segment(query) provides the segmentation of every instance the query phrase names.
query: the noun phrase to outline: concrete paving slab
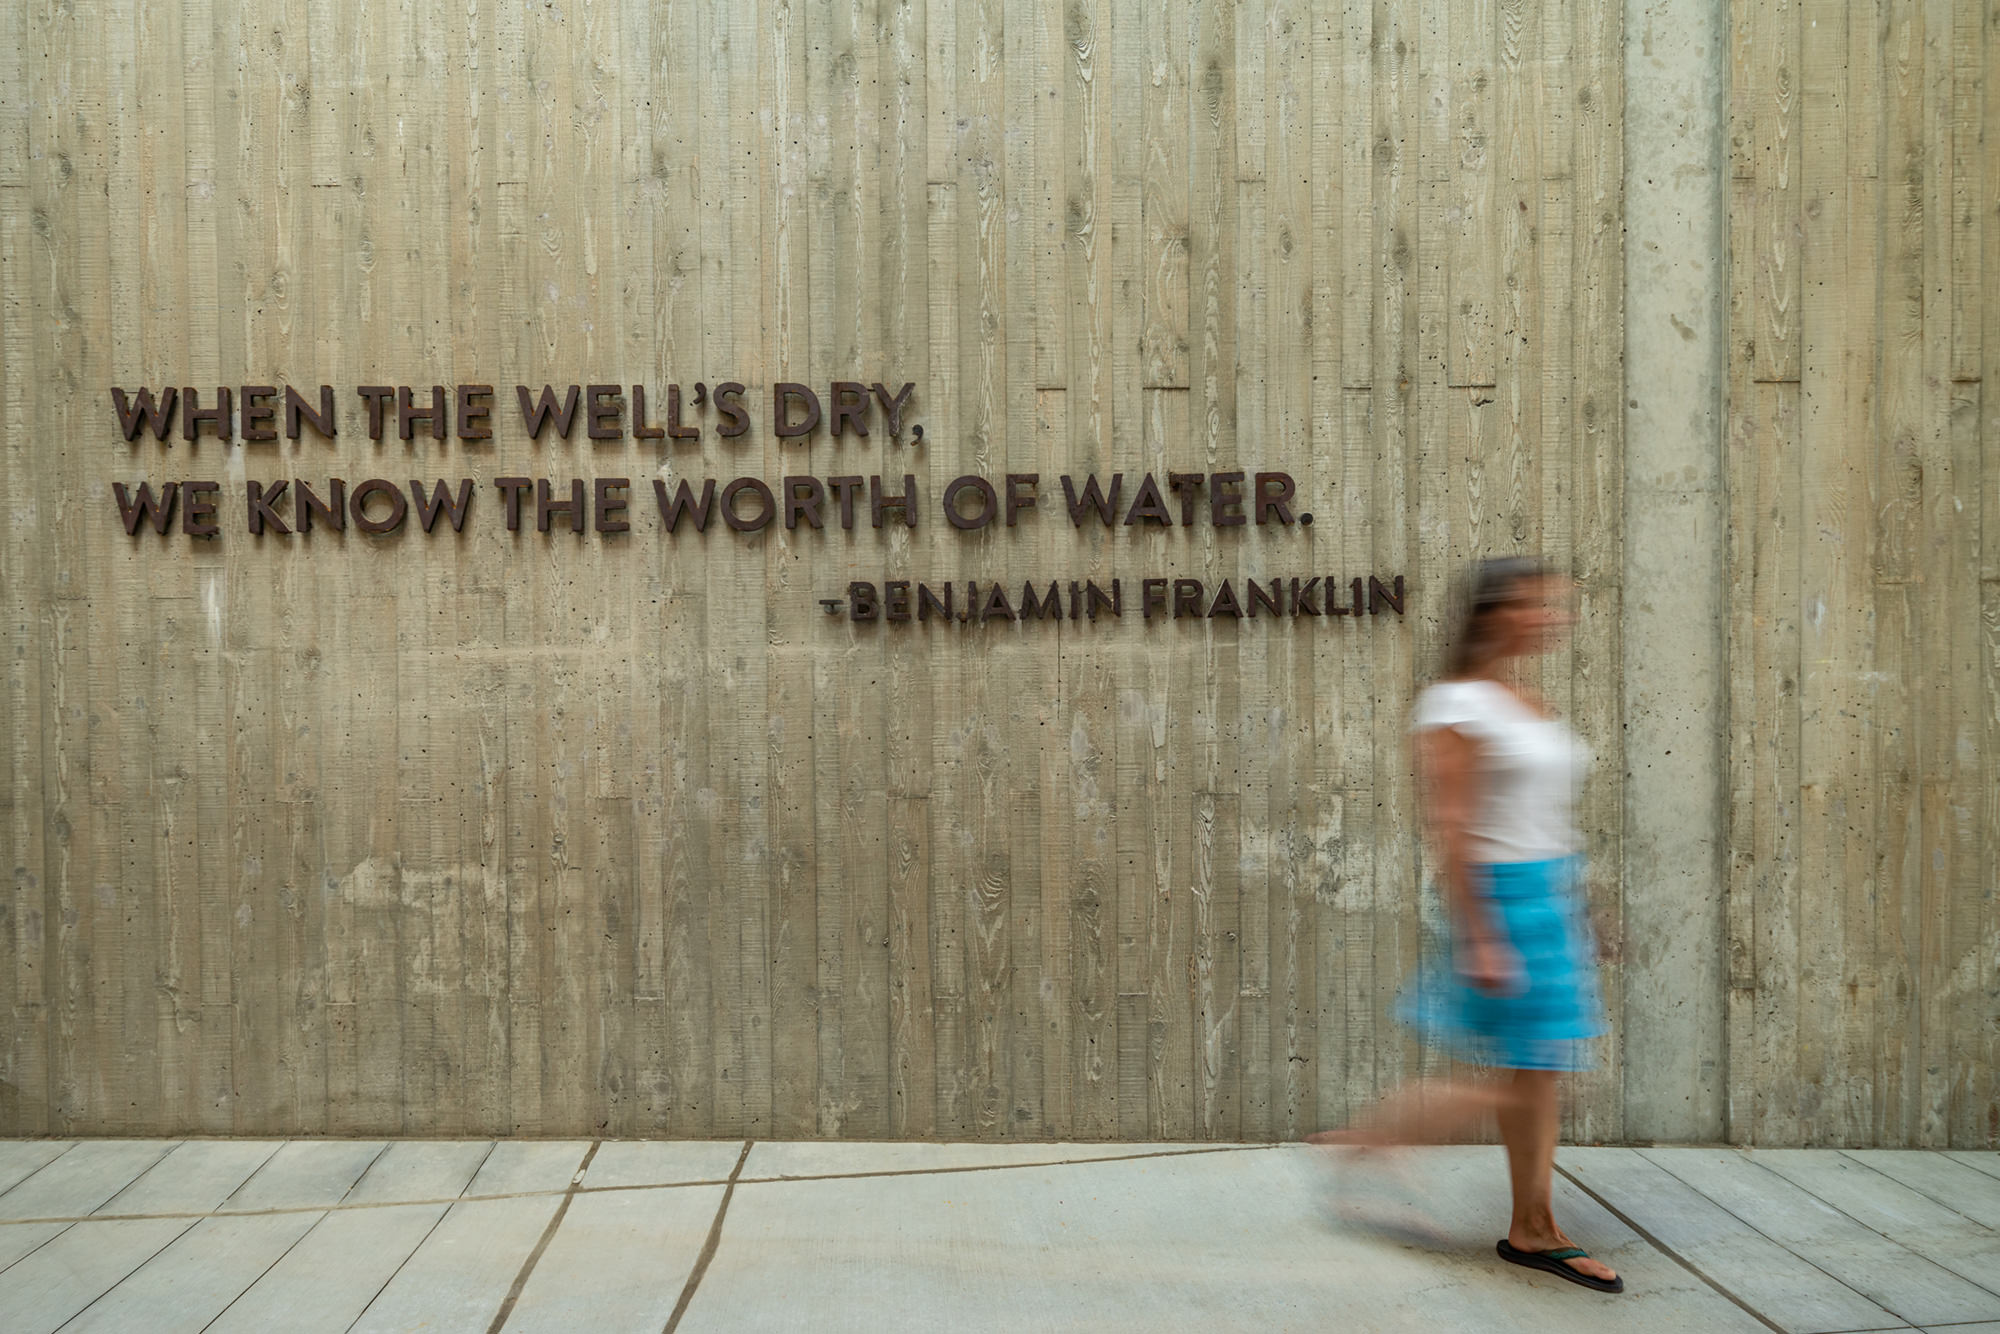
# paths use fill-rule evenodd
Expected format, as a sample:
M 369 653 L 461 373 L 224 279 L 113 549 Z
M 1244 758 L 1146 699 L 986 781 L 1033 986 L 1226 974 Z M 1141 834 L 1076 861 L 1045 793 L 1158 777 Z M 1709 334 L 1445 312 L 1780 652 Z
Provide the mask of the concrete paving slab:
M 1175 1144 L 1027 1143 L 759 1142 L 754 1146 L 744 1168 L 743 1180 L 993 1167 L 1011 1167 L 1175 1153 L 1212 1151 L 1219 1148 L 1266 1147 Z
M 13 1223 L 0 1223 L 0 1282 L 5 1282 L 5 1275 L 13 1266 L 71 1226 L 67 1221 L 35 1224 Z
M 340 1334 L 353 1323 L 436 1226 L 448 1206 L 429 1203 L 329 1212 L 208 1328 L 211 1334 L 266 1334 L 279 1329 L 291 1334 Z
M 1101 1329 L 1474 1328 L 1554 1334 L 1588 1328 L 1765 1329 L 1746 1306 L 1787 1331 L 1951 1329 L 1956 1334 L 2000 1334 L 2000 1231 L 1978 1220 L 2000 1180 L 1978 1155 L 1908 1152 L 1564 1149 L 1558 1163 L 1668 1248 L 1664 1253 L 1564 1176 L 1555 1182 L 1557 1216 L 1580 1243 L 1625 1275 L 1629 1291 L 1609 1298 L 1500 1263 L 1491 1250 L 1509 1212 L 1503 1155 L 1494 1147 L 1423 1149 L 1381 1160 L 1299 1146 L 782 1144 L 755 1146 L 684 1329 Z M 12 1156 L 14 1207 L 60 1208 L 40 1222 L 0 1222 L 0 1331 L 96 1332 L 304 1329 L 483 1333 L 546 1234 L 508 1329 L 659 1330 L 676 1302 L 723 1196 L 715 1181 L 732 1167 L 741 1142 L 600 1144 L 582 1189 L 561 1209 L 588 1142 L 106 1142 Z
M 174 1141 L 105 1141 L 84 1141 L 0 1196 L 0 1219 L 58 1219 L 83 1217 L 98 1208 L 165 1156 L 174 1146 Z
M 6 1274 L 64 1233 L 75 1219 L 90 1213 L 138 1179 L 176 1147 L 172 1141 L 90 1141 L 48 1159 L 40 1169 L 19 1178 L 14 1187 L 0 1197 L 0 1220 L 28 1218 L 63 1220 L 36 1223 L 0 1222 L 0 1275 Z M 7 1282 L 29 1281 L 25 1275 Z
M 1560 1292 L 1576 1291 L 1559 1279 L 1506 1265 L 1493 1255 L 1493 1244 L 1503 1235 L 1511 1207 L 1503 1152 L 1496 1147 L 1429 1148 L 1393 1156 L 1387 1165 L 1342 1150 L 1316 1152 L 1331 1184 L 1321 1208 L 1328 1218 L 1338 1218 L 1341 1233 L 1403 1238 L 1430 1252 L 1457 1247 L 1480 1271 L 1497 1270 L 1509 1281 Z M 1564 1177 L 1553 1180 L 1552 1207 L 1559 1222 L 1575 1241 L 1628 1279 L 1628 1296 L 1691 1293 L 1702 1303 L 1715 1293 L 1670 1257 L 1661 1254 L 1614 1215 Z
M 194 1221 L 157 1219 L 81 1223 L 73 1226 L 9 1270 L 0 1286 L 0 1329 L 10 1334 L 50 1334 L 124 1279 L 190 1227 Z
M 2000 1317 L 2000 1297 L 1941 1267 L 1923 1255 L 1885 1237 L 1784 1178 L 1766 1170 L 1744 1151 L 1716 1148 L 1640 1149 L 1644 1156 L 1763 1234 L 1910 1324 L 1957 1324 Z
M 493 1140 L 474 1141 L 408 1141 L 393 1143 L 370 1167 L 345 1198 L 345 1203 L 398 1203 L 420 1201 L 454 1200 L 463 1193 L 495 1148 Z
M 150 1168 L 93 1212 L 98 1214 L 133 1215 L 210 1212 L 219 1207 L 282 1147 L 282 1141 L 185 1141 L 174 1147 Z
M 286 1144 L 222 1206 L 228 1211 L 321 1208 L 340 1202 L 387 1147 L 386 1142 L 318 1141 L 291 1141 Z
M 75 1146 L 75 1141 L 35 1141 L 14 1140 L 0 1142 L 0 1193 L 6 1192 Z
M 199 1334 L 325 1216 L 315 1211 L 210 1219 L 195 1224 L 118 1285 L 82 1311 L 62 1334 L 129 1334 L 138 1329 L 150 1334 Z
M 9 1271 L 5 1285 L 0 1285 L 0 1328 L 11 1331 L 58 1325 L 90 1304 L 199 1220 L 182 1217 L 135 1228 L 95 1222 L 10 1229 L 0 1240 L 0 1265 Z M 98 1213 L 200 1213 L 214 1208 L 268 1157 L 277 1144 L 228 1143 L 198 1146 L 215 1152 L 188 1152 L 190 1145 L 163 1143 L 164 1154 L 150 1167 L 99 1207 Z
M 465 1192 L 468 1197 L 567 1190 L 590 1148 L 590 1141 L 501 1141 L 488 1157 Z
M 604 1141 L 592 1160 L 583 1184 L 590 1189 L 725 1181 L 735 1166 L 744 1146 L 742 1141 Z
M 671 1315 L 721 1202 L 723 1186 L 688 1186 L 671 1189 L 577 1195 L 526 1285 L 505 1328 L 511 1334 L 571 1334 L 582 1329 L 604 1334 L 628 1331 L 657 1334 Z M 767 1275 L 784 1269 L 765 1255 Z
M 1848 1150 L 1849 1156 L 1990 1228 L 2000 1229 L 2000 1179 L 1945 1154 L 1892 1150 Z
M 1341 1199 L 1340 1177 L 1314 1150 L 1286 1149 L 998 1171 L 744 1184 L 738 1187 L 718 1250 L 682 1326 L 683 1331 L 751 1328 L 873 1331 L 887 1328 L 1165 1330 L 1372 1328 L 1376 1329 L 1595 1330 L 1613 1318 L 1632 1327 L 1758 1330 L 1757 1322 L 1645 1245 L 1580 1196 L 1564 1204 L 1599 1255 L 1650 1280 L 1622 1297 L 1606 1297 L 1501 1264 L 1491 1251 L 1506 1216 L 1504 1167 L 1496 1150 L 1425 1161 L 1376 1200 Z M 1427 1209 L 1428 1235 L 1365 1217 L 1374 1204 L 1405 1211 L 1414 1199 Z
M 1974 1168 L 2000 1179 L 2000 1152 L 1990 1151 L 1950 1151 L 1944 1155 L 1955 1161 Z
M 2000 1234 L 1835 1150 L 1762 1150 L 1753 1155 L 1755 1162 L 1811 1193 L 1816 1198 L 1990 1292 L 2000 1292 Z
M 1905 1321 L 1760 1233 L 1633 1149 L 1567 1148 L 1558 1153 L 1557 1163 L 1626 1216 L 1638 1220 L 1647 1231 L 1771 1321 L 1794 1334 L 1887 1329 L 1905 1326 Z
M 485 1334 L 512 1283 L 561 1202 L 559 1195 L 545 1194 L 503 1200 L 467 1201 L 456 1205 L 361 1315 L 351 1334 Z

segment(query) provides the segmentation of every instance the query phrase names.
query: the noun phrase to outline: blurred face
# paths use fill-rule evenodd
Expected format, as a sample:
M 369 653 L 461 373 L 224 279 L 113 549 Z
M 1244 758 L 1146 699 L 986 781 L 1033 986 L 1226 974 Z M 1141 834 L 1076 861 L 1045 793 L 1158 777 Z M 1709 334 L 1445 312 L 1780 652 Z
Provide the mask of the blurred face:
M 1560 575 L 1521 580 L 1517 585 L 1515 596 L 1492 614 L 1496 646 L 1501 656 L 1514 656 L 1540 653 L 1553 646 L 1575 621 L 1575 588 L 1571 581 Z

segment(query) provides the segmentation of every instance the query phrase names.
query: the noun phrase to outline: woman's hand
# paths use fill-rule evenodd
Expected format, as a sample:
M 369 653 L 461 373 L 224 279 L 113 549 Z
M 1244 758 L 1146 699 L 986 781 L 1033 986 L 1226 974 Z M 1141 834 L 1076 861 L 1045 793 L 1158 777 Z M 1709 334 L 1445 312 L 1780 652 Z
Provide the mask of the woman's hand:
M 1458 972 L 1470 986 L 1485 994 L 1506 997 L 1518 995 L 1523 991 L 1524 976 L 1520 958 L 1510 945 L 1493 937 L 1479 937 L 1463 942 L 1456 954 Z

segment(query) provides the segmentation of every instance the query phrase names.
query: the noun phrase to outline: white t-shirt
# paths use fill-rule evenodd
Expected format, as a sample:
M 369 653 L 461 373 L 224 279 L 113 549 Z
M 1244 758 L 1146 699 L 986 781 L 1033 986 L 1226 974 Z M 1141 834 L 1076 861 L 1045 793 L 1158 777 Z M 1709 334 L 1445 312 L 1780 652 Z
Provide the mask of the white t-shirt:
M 1469 858 L 1480 863 L 1539 861 L 1572 855 L 1583 847 L 1573 816 L 1574 796 L 1590 766 L 1590 752 L 1563 722 L 1545 717 L 1498 683 L 1486 680 L 1444 681 L 1423 689 L 1415 704 L 1413 729 L 1454 728 L 1478 746 L 1483 783 L 1482 804 L 1471 820 Z

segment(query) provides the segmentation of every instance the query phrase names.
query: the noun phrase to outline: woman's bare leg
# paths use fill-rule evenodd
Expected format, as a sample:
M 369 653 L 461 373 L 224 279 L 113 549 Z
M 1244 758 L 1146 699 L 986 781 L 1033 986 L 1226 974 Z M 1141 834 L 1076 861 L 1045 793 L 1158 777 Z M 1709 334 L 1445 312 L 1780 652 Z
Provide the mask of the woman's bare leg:
M 1552 1211 L 1552 1172 L 1559 1127 L 1558 1075 L 1555 1071 L 1519 1070 L 1512 1073 L 1512 1096 L 1502 1099 L 1499 1109 L 1500 1131 L 1507 1150 L 1513 1200 L 1512 1216 L 1507 1237 L 1509 1244 L 1523 1251 L 1540 1251 L 1575 1245 L 1554 1222 Z M 1593 1259 L 1575 1259 L 1565 1262 L 1582 1273 L 1605 1280 L 1615 1276 L 1612 1270 Z
M 1404 1086 L 1353 1127 L 1337 1131 L 1323 1131 L 1305 1137 L 1308 1143 L 1376 1148 L 1452 1141 L 1470 1131 L 1514 1095 L 1510 1086 L 1487 1079 L 1464 1079 L 1445 1081 L 1427 1081 Z

